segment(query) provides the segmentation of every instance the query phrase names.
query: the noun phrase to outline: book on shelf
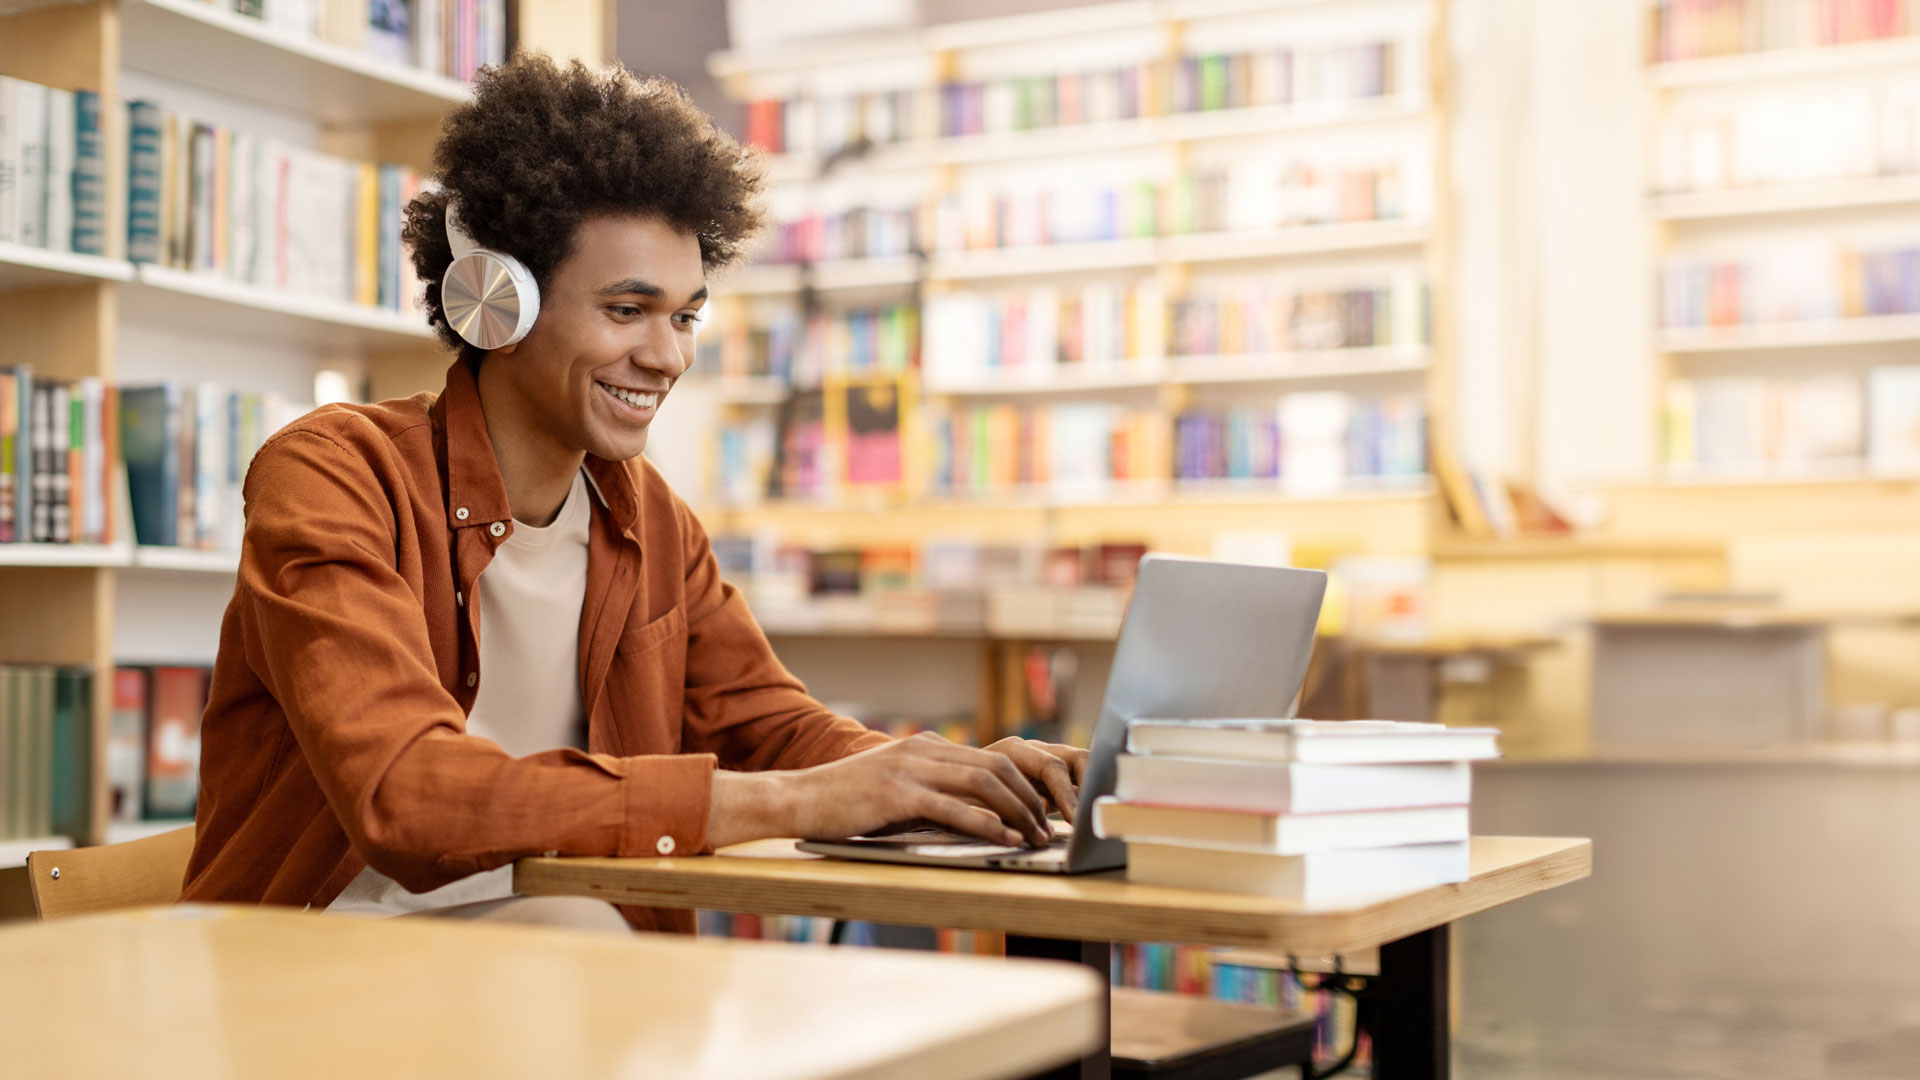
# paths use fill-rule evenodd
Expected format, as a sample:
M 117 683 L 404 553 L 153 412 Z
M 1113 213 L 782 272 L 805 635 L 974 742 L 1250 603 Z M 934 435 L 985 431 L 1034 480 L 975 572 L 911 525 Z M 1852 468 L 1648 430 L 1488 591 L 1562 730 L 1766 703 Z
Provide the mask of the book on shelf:
M 1876 472 L 1902 474 L 1920 473 L 1920 365 L 1889 365 L 1873 368 L 1868 375 L 1868 404 L 1869 464 Z
M 1289 855 L 1130 841 L 1127 846 L 1127 879 L 1129 883 L 1239 893 L 1314 903 L 1361 895 L 1407 892 L 1439 885 L 1466 881 L 1469 876 L 1469 842 L 1460 840 L 1388 847 L 1327 850 Z
M 1217 809 L 1299 814 L 1464 805 L 1470 802 L 1471 774 L 1466 762 L 1403 764 L 1331 765 L 1272 762 L 1253 762 L 1127 754 L 1118 758 L 1115 794 L 1123 801 Z
M 408 313 L 418 312 L 418 286 L 409 259 L 400 257 L 400 233 L 403 208 L 424 186 L 419 172 L 407 166 L 349 161 L 221 125 L 201 122 L 150 100 L 127 102 L 129 164 L 128 259 L 138 263 L 151 263 L 283 292 Z
M 1722 327 L 1920 314 L 1920 244 L 1879 247 L 1857 247 L 1814 236 L 1754 246 L 1750 252 L 1736 257 L 1674 257 L 1661 267 L 1661 325 L 1670 328 Z
M 1403 271 L 1382 286 L 1321 290 L 1297 289 L 1268 281 L 1248 282 L 1191 295 L 1170 305 L 1168 347 L 1174 355 L 1206 358 L 1336 349 L 1425 345 L 1429 340 L 1428 290 L 1416 271 Z
M 143 818 L 161 820 L 193 817 L 198 793 L 201 719 L 207 703 L 210 671 L 199 667 L 153 667 L 147 671 L 148 682 L 142 808 Z
M 903 87 L 749 100 L 746 104 L 746 140 L 773 153 L 835 153 L 860 145 L 886 145 L 931 139 L 1005 134 L 1121 122 L 1176 113 L 1287 106 L 1324 106 L 1394 95 L 1421 84 L 1418 72 L 1402 69 L 1418 59 L 1419 49 L 1392 37 L 1350 42 L 1294 41 L 1258 49 L 1187 54 L 1170 63 L 1149 57 L 1093 68 L 945 80 L 933 87 Z
M 927 299 L 924 366 L 930 385 L 966 383 L 1002 375 L 1043 381 L 1050 376 L 1082 372 L 1116 374 L 1144 370 L 1164 349 L 1165 300 L 1157 282 L 1149 280 L 1124 285 L 1093 281 L 1076 287 L 988 293 L 960 290 Z
M 1174 476 L 1182 482 L 1231 481 L 1276 481 L 1280 492 L 1302 496 L 1339 493 L 1361 479 L 1412 479 L 1427 472 L 1425 404 L 1418 394 L 1359 396 L 1333 390 L 1283 394 L 1275 406 L 1192 407 L 1175 419 Z
M 0 470 L 0 498 L 9 504 L 0 508 L 0 542 L 107 543 L 116 537 L 114 481 L 118 465 L 118 439 L 112 418 L 117 414 L 117 390 L 97 378 L 59 379 L 35 374 L 29 364 L 0 368 Z
M 1805 467 L 1854 467 L 1869 455 L 1869 409 L 1861 377 L 1851 373 L 1837 372 L 1812 376 L 1778 377 L 1735 375 L 1673 380 L 1664 388 L 1662 427 L 1667 465 L 1683 470 L 1741 470 L 1777 466 L 1790 470 Z M 1897 424 L 1898 382 L 1882 382 L 1893 396 L 1885 407 L 1872 406 L 1873 414 Z
M 858 206 L 835 212 L 816 211 L 802 216 L 775 221 L 766 253 L 758 260 L 765 264 L 785 264 L 907 256 L 921 249 L 919 207 L 909 206 Z
M 412 67 L 470 82 L 481 65 L 503 63 L 507 56 L 507 0 L 235 0 L 227 6 L 237 15 L 262 22 L 276 30 L 362 53 L 374 60 Z
M 88 811 L 89 749 L 91 745 L 90 672 L 87 668 L 34 665 L 0 665 L 0 752 L 0 839 L 80 834 L 85 827 Z
M 1096 803 L 1092 825 L 1097 836 L 1145 842 L 1293 855 L 1315 852 L 1463 840 L 1469 838 L 1468 809 L 1463 806 L 1313 814 L 1258 813 L 1155 805 L 1122 801 L 1109 796 Z
M 1789 49 L 1803 49 L 1910 35 L 1920 29 L 1912 0 L 1823 0 L 1815 4 L 1804 0 L 1657 0 L 1653 13 L 1652 56 L 1659 63 Z
M 1252 761 L 1340 764 L 1484 760 L 1498 756 L 1498 730 L 1493 728 L 1449 728 L 1442 724 L 1367 720 L 1331 721 L 1246 719 L 1164 720 L 1144 718 L 1128 723 L 1127 746 L 1129 753 Z
M 804 313 L 790 306 L 748 313 L 747 318 L 724 321 L 716 333 L 703 335 L 698 345 L 701 365 L 729 379 L 768 378 L 795 386 L 816 387 L 828 378 L 902 373 L 919 367 L 922 338 L 919 307 L 908 303 Z
M 241 491 L 248 463 L 268 437 L 293 416 L 293 410 L 275 394 L 228 390 L 215 384 L 165 383 L 121 388 L 119 426 L 126 466 L 135 538 L 139 544 L 237 551 L 242 530 Z
M 1704 192 L 1833 181 L 1920 176 L 1920 84 L 1900 79 L 1881 82 L 1854 81 L 1796 86 L 1753 95 L 1683 99 L 1663 110 L 1655 131 L 1653 174 L 1656 193 Z
M 1165 477 L 1166 425 L 1155 412 L 1099 402 L 1076 402 L 1026 408 L 1007 404 L 929 408 L 927 425 L 932 453 L 927 489 L 937 494 L 962 495 L 1031 491 L 1072 498 L 1098 498 L 1126 484 Z
M 0 75 L 0 241 L 45 249 L 95 255 L 103 254 L 104 185 L 99 126 L 99 95 L 94 91 L 50 87 Z

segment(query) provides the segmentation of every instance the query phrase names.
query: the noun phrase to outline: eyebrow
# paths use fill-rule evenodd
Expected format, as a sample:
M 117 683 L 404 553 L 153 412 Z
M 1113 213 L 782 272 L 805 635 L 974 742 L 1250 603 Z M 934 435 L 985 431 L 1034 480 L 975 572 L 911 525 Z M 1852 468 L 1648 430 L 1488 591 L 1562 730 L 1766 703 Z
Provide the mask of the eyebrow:
M 635 278 L 614 282 L 599 288 L 596 294 L 604 296 L 613 296 L 633 294 L 643 295 L 655 299 L 663 299 L 667 293 L 662 287 L 647 281 Z M 686 303 L 692 303 L 708 298 L 709 288 L 704 285 L 688 297 Z

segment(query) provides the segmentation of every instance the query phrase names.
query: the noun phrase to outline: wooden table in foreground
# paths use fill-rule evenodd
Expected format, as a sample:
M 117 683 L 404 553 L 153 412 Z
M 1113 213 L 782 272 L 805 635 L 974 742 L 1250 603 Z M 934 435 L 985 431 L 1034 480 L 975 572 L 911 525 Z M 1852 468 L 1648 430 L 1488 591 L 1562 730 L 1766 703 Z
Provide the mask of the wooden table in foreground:
M 791 840 L 764 841 L 722 849 L 716 856 L 683 858 L 528 858 L 516 863 L 514 888 L 525 895 L 589 895 L 620 903 L 764 914 L 810 915 L 896 924 L 1004 931 L 1010 955 L 1077 961 L 1096 969 L 1105 985 L 1114 940 L 1253 947 L 1315 955 L 1380 946 L 1380 995 L 1374 1043 L 1376 1079 L 1448 1076 L 1448 926 L 1453 920 L 1586 877 L 1591 871 L 1591 842 L 1581 838 L 1475 837 L 1469 881 L 1392 897 L 1316 906 L 1258 897 L 1127 884 L 1122 871 L 1066 876 L 862 863 L 821 858 L 797 852 Z M 1110 1065 L 1103 1049 L 1060 1075 L 1104 1078 Z
M 0 1073 L 39 1078 L 168 1075 L 207 1077 L 608 1077 L 745 1078 L 1012 1077 L 1085 1053 L 1104 1032 L 1102 983 L 1063 966 L 870 950 L 834 953 L 775 942 L 696 941 L 667 935 L 619 935 L 450 920 L 392 920 L 252 907 L 181 905 L 0 928 Z

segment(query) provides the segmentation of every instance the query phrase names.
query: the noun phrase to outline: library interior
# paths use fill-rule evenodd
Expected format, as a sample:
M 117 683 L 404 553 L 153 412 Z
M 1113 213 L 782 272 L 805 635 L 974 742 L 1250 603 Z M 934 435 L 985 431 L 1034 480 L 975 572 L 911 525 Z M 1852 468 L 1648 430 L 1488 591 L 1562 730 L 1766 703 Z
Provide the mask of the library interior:
M 1898 853 L 1920 815 L 1920 0 L 0 0 L 0 1076 L 1107 1077 L 1911 1080 L 1920 1073 L 1920 867 Z

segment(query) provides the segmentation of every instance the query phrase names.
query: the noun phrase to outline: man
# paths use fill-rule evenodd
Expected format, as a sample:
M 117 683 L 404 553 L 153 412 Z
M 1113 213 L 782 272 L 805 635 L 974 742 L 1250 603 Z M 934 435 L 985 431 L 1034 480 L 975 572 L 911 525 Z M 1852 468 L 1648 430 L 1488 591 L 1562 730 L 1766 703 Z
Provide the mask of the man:
M 421 913 L 583 925 L 614 922 L 608 904 L 513 897 L 510 863 L 524 855 L 690 855 L 762 836 L 841 838 L 920 818 L 999 843 L 1045 842 L 1047 800 L 1071 816 L 1085 751 L 1010 738 L 982 751 L 927 737 L 896 741 L 823 709 L 777 661 L 737 593 L 721 580 L 703 528 L 642 457 L 650 422 L 690 363 L 710 273 L 734 263 L 763 221 L 761 165 L 667 82 L 555 65 L 538 54 L 481 73 L 472 100 L 451 110 L 433 156 L 438 187 L 407 206 L 405 231 L 432 324 L 459 352 L 440 394 L 314 411 L 267 441 L 249 468 L 240 579 L 224 620 L 203 734 L 202 788 L 184 897 L 384 914 Z M 449 236 L 517 258 L 538 290 L 524 335 L 482 350 L 483 332 L 450 326 L 441 282 L 456 254 Z M 690 912 L 621 908 L 626 926 L 691 931 Z

